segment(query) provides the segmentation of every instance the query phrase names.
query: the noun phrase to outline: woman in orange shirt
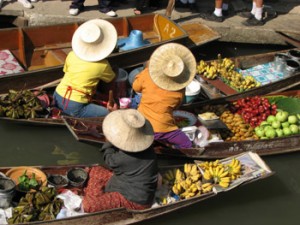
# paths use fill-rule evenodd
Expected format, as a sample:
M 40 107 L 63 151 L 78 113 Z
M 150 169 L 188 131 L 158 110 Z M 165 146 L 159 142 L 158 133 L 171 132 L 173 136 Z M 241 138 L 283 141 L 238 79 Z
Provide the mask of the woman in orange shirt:
M 176 147 L 181 148 L 188 148 L 192 147 L 192 143 L 184 132 L 181 131 L 175 123 L 173 115 L 173 111 L 181 105 L 185 94 L 185 88 L 193 79 L 196 73 L 196 61 L 193 55 L 188 48 L 180 44 L 170 43 L 159 47 L 154 52 L 150 58 L 149 65 L 135 77 L 133 84 L 133 89 L 134 91 L 142 94 L 141 101 L 138 107 L 138 109 L 152 125 L 155 133 L 154 139 L 172 144 Z

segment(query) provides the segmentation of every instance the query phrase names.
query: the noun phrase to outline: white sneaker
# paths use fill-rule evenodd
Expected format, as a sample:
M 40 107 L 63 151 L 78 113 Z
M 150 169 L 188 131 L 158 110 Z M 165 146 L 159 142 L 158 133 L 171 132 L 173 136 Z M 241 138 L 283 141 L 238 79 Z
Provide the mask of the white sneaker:
M 117 15 L 115 11 L 111 10 L 110 11 L 106 13 L 106 15 L 112 17 L 116 17 Z
M 22 4 L 24 8 L 28 8 L 29 9 L 33 8 L 33 5 L 27 0 L 18 0 L 18 2 Z
M 75 16 L 79 14 L 79 9 L 77 8 L 73 8 L 69 9 L 69 14 L 73 16 Z

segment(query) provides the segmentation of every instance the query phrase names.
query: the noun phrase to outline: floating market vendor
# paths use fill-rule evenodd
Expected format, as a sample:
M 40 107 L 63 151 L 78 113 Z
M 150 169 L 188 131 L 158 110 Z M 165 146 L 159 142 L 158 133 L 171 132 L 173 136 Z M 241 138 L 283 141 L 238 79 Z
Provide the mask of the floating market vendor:
M 178 148 L 188 148 L 192 147 L 192 143 L 188 137 L 176 124 L 173 115 L 173 111 L 175 110 L 181 105 L 185 95 L 185 88 L 193 79 L 196 73 L 196 61 L 191 51 L 183 45 L 175 43 L 170 43 L 161 46 L 154 51 L 149 60 L 149 66 L 139 73 L 135 78 L 132 86 L 134 91 L 142 94 L 141 100 L 139 104 L 138 109 L 152 125 L 155 133 L 153 138 L 156 140 L 169 143 Z
M 91 99 L 97 88 L 98 83 L 102 81 L 107 83 L 111 82 L 115 78 L 115 74 L 111 66 L 106 58 L 115 48 L 117 41 L 117 32 L 114 26 L 108 21 L 100 19 L 94 19 L 86 22 L 77 28 L 72 38 L 72 50 L 67 56 L 64 67 L 64 76 L 55 91 L 53 96 L 55 101 L 55 105 L 66 114 L 77 117 L 95 117 L 107 115 L 109 111 L 117 109 L 117 105 L 110 106 L 109 104 L 105 107 L 91 103 Z
M 151 147 L 153 140 L 153 129 L 149 121 L 146 120 L 142 114 L 135 109 L 121 109 L 109 113 L 105 118 L 103 122 L 103 132 L 108 142 L 103 145 L 102 150 L 104 154 L 104 161 L 110 170 L 100 166 L 92 167 L 89 172 L 89 179 L 86 187 L 84 191 L 83 204 L 83 208 L 85 212 L 94 212 L 116 208 L 124 207 L 128 209 L 135 209 L 137 210 L 149 208 L 153 202 L 158 183 L 158 171 L 156 155 Z

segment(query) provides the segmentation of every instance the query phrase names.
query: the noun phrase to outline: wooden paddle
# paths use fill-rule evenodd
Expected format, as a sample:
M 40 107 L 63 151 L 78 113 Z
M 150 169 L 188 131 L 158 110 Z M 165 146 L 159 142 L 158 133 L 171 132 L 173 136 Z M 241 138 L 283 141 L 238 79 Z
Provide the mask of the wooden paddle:
M 111 90 L 109 90 L 109 94 L 108 105 L 112 107 L 114 106 L 115 100 L 114 102 L 113 91 Z

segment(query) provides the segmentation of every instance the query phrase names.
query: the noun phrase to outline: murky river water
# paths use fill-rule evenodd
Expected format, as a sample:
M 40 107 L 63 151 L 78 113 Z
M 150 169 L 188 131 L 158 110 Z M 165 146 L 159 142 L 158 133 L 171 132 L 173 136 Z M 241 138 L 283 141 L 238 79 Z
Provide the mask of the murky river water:
M 214 197 L 192 206 L 158 218 L 143 222 L 143 225 L 157 224 L 172 225 L 180 224 L 227 225 L 298 225 L 300 220 L 300 178 L 299 174 L 300 168 L 300 152 L 289 154 L 265 157 L 263 158 L 266 162 L 276 174 L 266 179 L 236 188 L 226 193 L 221 193 Z M 101 154 L 98 150 L 98 145 L 82 143 L 75 140 L 75 139 L 66 127 L 53 127 L 31 126 L 10 123 L 2 121 L 0 123 L 0 166 L 41 165 L 89 164 L 99 163 L 103 163 Z M 179 159 L 171 159 L 159 158 L 160 165 L 185 163 L 187 160 Z M 238 50 L 231 46 L 231 52 L 230 50 L 223 54 L 224 56 L 231 55 L 233 56 L 243 54 Z M 205 49 L 198 53 L 206 57 Z

